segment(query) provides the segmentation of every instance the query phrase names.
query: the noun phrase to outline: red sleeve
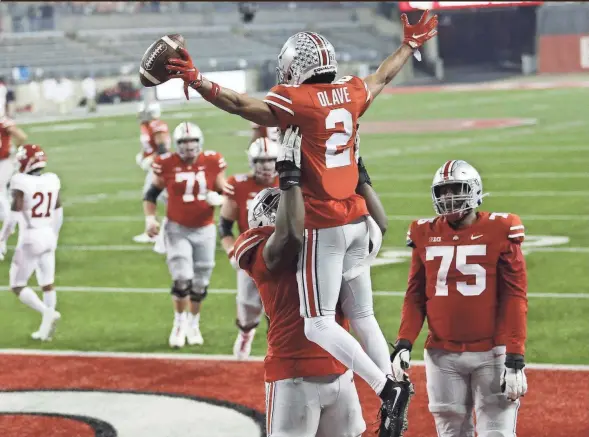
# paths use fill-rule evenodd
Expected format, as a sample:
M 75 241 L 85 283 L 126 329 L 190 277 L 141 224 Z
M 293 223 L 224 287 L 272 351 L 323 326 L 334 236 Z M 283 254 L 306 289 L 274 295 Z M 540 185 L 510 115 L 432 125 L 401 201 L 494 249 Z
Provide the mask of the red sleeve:
M 425 293 L 426 285 L 426 280 L 425 267 L 419 255 L 417 247 L 412 250 L 412 258 L 408 281 L 408 285 L 403 304 L 400 328 L 399 330 L 398 339 L 407 339 L 413 344 L 421 331 L 426 315 L 426 297 Z
M 361 89 L 361 95 L 363 99 L 362 106 L 359 114 L 360 118 L 370 106 L 373 100 L 373 98 L 368 86 L 364 80 L 358 77 L 355 78 L 360 82 L 359 88 Z
M 268 104 L 271 109 L 278 119 L 280 123 L 279 127 L 284 131 L 288 125 L 293 123 L 293 118 L 295 114 L 294 106 L 289 88 L 283 85 L 277 85 L 268 92 L 263 101 Z
M 253 271 L 256 258 L 255 254 L 261 244 L 266 238 L 265 236 L 257 232 L 257 229 L 250 229 L 239 236 L 234 245 L 234 252 L 235 258 L 240 268 L 246 271 L 251 277 Z
M 499 258 L 497 272 L 497 289 L 499 298 L 498 331 L 503 334 L 506 342 L 507 353 L 524 354 L 525 350 L 525 342 L 527 334 L 527 311 L 528 307 L 527 292 L 527 276 L 526 265 L 520 243 L 508 241 Z
M 223 193 L 228 199 L 236 201 L 236 180 L 235 176 L 230 176 L 226 181 L 223 188 Z
M 525 228 L 519 216 L 514 214 L 509 214 L 510 221 L 510 225 L 507 236 L 508 240 L 517 243 L 522 243 L 525 238 Z
M 163 154 L 165 155 L 160 155 L 156 157 L 152 163 L 151 167 L 153 171 L 154 174 L 158 176 L 163 176 L 163 175 L 165 171 L 165 158 L 170 155 L 168 154 Z
M 227 168 L 227 164 L 225 158 L 219 153 L 217 153 L 216 156 L 216 161 L 219 173 L 226 169 Z

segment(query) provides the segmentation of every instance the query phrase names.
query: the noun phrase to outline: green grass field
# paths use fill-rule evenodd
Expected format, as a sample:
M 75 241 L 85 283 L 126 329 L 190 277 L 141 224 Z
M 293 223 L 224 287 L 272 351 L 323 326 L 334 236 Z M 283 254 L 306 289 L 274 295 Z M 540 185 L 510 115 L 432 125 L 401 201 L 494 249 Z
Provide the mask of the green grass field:
M 530 301 L 527 360 L 532 362 L 589 363 L 589 350 L 586 345 L 589 326 L 589 124 L 587 118 L 588 89 L 566 89 L 463 92 L 440 92 L 381 96 L 361 121 L 405 121 L 457 118 L 496 118 L 513 117 L 538 119 L 535 125 L 493 130 L 404 134 L 362 134 L 362 155 L 391 220 L 382 250 L 403 251 L 406 230 L 411 219 L 433 216 L 429 187 L 434 171 L 448 159 L 465 159 L 480 170 L 486 191 L 491 193 L 483 205 L 485 210 L 518 213 L 523 219 L 529 241 L 541 241 L 528 255 Z M 164 258 L 147 246 L 134 244 L 130 238 L 143 230 L 141 191 L 144 175 L 133 159 L 139 149 L 137 120 L 133 115 L 57 123 L 24 126 L 31 140 L 44 146 L 49 156 L 49 169 L 62 177 L 66 221 L 62 229 L 57 257 L 56 287 L 106 287 L 166 289 L 171 285 Z M 57 305 L 63 316 L 56 339 L 43 345 L 30 339 L 30 333 L 36 329 L 40 318 L 7 292 L 0 293 L 0 348 L 30 348 L 144 352 L 168 351 L 167 340 L 172 316 L 169 296 L 163 292 L 59 292 Z M 173 127 L 186 118 L 200 125 L 205 135 L 205 148 L 221 152 L 229 162 L 228 174 L 247 171 L 246 149 L 249 136 L 249 122 L 207 106 L 185 104 L 181 109 L 165 112 L 162 118 Z M 235 335 L 235 294 L 213 292 L 205 303 L 201 324 L 205 346 L 184 348 L 181 352 L 230 354 Z M 372 268 L 374 290 L 404 291 L 408 267 L 407 260 Z M 403 297 L 395 295 L 375 296 L 376 315 L 387 337 L 394 341 Z M 211 289 L 235 289 L 235 275 L 219 245 Z M 266 349 L 262 328 L 254 344 L 253 354 L 262 355 Z M 0 283 L 8 285 L 9 257 L 0 268 Z M 538 237 L 566 237 L 560 245 Z M 553 293 L 557 297 L 533 296 L 537 293 Z

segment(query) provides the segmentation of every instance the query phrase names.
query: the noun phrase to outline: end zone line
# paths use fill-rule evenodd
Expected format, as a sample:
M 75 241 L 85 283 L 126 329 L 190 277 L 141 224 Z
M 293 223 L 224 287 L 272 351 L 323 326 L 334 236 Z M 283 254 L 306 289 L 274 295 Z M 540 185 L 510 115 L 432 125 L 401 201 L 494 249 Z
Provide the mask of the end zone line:
M 251 356 L 246 360 L 238 360 L 232 355 L 210 354 L 212 355 L 200 354 L 166 353 L 145 353 L 123 352 L 84 351 L 62 350 L 13 349 L 0 349 L 0 355 L 19 355 L 42 356 L 86 357 L 91 358 L 148 359 L 175 360 L 202 361 L 228 361 L 251 362 L 263 362 L 264 356 Z M 573 365 L 549 363 L 526 363 L 526 368 L 546 370 L 589 371 L 589 365 Z M 410 365 L 417 366 L 424 366 L 423 360 L 412 360 Z
M 87 292 L 110 293 L 169 293 L 169 288 L 138 288 L 116 287 L 71 286 L 61 286 L 57 285 L 56 290 L 59 292 Z M 555 293 L 531 292 L 526 295 L 531 298 L 577 299 L 589 299 L 589 292 L 571 293 Z M 378 296 L 405 297 L 405 291 L 381 291 L 375 290 L 372 295 Z M 209 289 L 209 293 L 218 294 L 237 294 L 237 289 Z M 0 286 L 0 291 L 10 291 L 10 287 L 4 286 Z M 39 289 L 34 287 L 32 288 Z

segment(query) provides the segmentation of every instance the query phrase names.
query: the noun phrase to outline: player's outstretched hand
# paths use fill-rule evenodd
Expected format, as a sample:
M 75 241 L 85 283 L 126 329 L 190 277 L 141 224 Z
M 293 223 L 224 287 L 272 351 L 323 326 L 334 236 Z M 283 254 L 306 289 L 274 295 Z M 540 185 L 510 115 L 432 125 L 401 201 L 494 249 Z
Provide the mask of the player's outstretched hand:
M 415 25 L 410 25 L 406 14 L 401 14 L 401 21 L 403 25 L 404 38 L 402 43 L 409 45 L 412 49 L 416 49 L 422 46 L 427 41 L 432 38 L 437 34 L 438 16 L 434 15 L 431 19 L 428 20 L 429 12 L 427 9 L 422 15 L 419 21 Z
M 197 90 L 202 84 L 202 75 L 196 67 L 195 67 L 190 55 L 185 48 L 180 47 L 178 50 L 181 58 L 172 58 L 168 59 L 166 68 L 170 74 L 168 78 L 170 79 L 175 78 L 181 78 L 184 82 L 184 93 L 188 101 L 189 99 L 189 95 L 188 90 L 189 86 Z

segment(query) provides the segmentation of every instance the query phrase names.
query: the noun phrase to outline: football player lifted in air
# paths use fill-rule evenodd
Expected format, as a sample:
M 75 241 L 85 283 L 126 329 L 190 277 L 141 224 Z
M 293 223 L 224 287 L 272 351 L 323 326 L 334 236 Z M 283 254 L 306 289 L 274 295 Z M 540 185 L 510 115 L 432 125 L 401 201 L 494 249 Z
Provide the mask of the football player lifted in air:
M 218 152 L 203 150 L 204 137 L 199 127 L 189 122 L 183 122 L 173 131 L 174 152 L 161 155 L 155 158 L 152 165 L 154 176 L 153 181 L 144 198 L 144 211 L 146 218 L 146 233 L 151 237 L 160 234 L 160 225 L 156 218 L 156 203 L 159 195 L 165 188 L 168 193 L 167 220 L 163 229 L 168 266 L 173 282 L 171 290 L 175 315 L 172 331 L 169 338 L 169 346 L 176 348 L 184 347 L 186 340 L 190 345 L 203 344 L 203 338 L 200 331 L 200 314 L 201 304 L 207 293 L 207 289 L 215 262 L 216 227 L 213 221 L 214 207 L 222 204 L 221 192 L 225 183 L 225 174 L 226 162 Z
M 8 184 L 15 170 L 15 164 L 10 152 L 13 146 L 17 148 L 25 143 L 27 136 L 15 123 L 13 120 L 5 116 L 0 116 L 0 221 L 4 221 L 10 213 L 10 202 L 8 192 Z M 4 113 L 3 108 L 0 108 L 0 113 Z
M 527 281 L 526 266 L 521 246 L 524 239 L 524 226 L 516 214 L 477 212 L 484 196 L 482 180 L 476 169 L 464 161 L 454 160 L 447 162 L 435 172 L 431 194 L 437 217 L 413 221 L 407 234 L 407 245 L 413 248 L 411 265 L 398 336 L 391 359 L 395 376 L 400 379 L 409 366 L 412 347 L 427 317 L 429 330 L 424 351 L 430 413 L 434 416 L 438 437 L 474 437 L 473 410 L 476 417 L 476 434 L 481 437 L 515 437 L 519 399 L 527 390 L 524 362 L 527 316 Z
M 392 406 L 389 375 L 391 371 L 388 347 L 373 312 L 371 281 L 368 267 L 352 280 L 350 272 L 369 255 L 368 214 L 365 200 L 355 191 L 359 172 L 353 149 L 357 121 L 417 49 L 436 34 L 437 15 L 429 19 L 427 10 L 416 25 L 409 25 L 406 15 L 402 15 L 404 37 L 402 45 L 380 65 L 376 72 L 364 78 L 349 75 L 336 81 L 337 65 L 334 47 L 324 36 L 311 32 L 300 32 L 288 39 L 278 57 L 278 84 L 261 100 L 223 88 L 202 76 L 186 50 L 181 50 L 181 59 L 168 59 L 170 78 L 182 77 L 187 98 L 190 86 L 215 106 L 263 126 L 278 126 L 283 130 L 289 125 L 299 125 L 303 140 L 301 166 L 292 169 L 289 163 L 279 169 L 281 189 L 293 184 L 300 184 L 305 200 L 305 234 L 298 265 L 300 312 L 305 319 L 305 334 L 366 381 L 385 401 L 384 406 Z M 334 320 L 336 307 L 339 300 L 351 303 L 342 308 L 363 346 Z M 388 427 L 393 421 L 389 420 L 384 422 Z
M 304 227 L 304 202 L 301 188 L 296 184 L 281 188 L 266 188 L 259 192 L 253 200 L 248 211 L 249 229 L 240 235 L 235 244 L 235 260 L 255 280 L 269 320 L 268 349 L 265 363 L 267 436 L 300 437 L 319 437 L 360 436 L 366 429 L 352 373 L 330 354 L 305 337 L 305 322 L 298 314 L 299 306 L 297 276 L 297 258 L 303 243 Z M 285 131 L 283 143 L 278 157 L 279 167 L 286 160 L 300 163 L 301 136 L 291 127 Z M 338 304 L 335 319 L 339 326 L 347 326 Z
M 168 153 L 170 149 L 171 142 L 168 125 L 161 119 L 161 108 L 158 102 L 147 103 L 143 102 L 138 105 L 138 118 L 140 121 L 140 140 L 142 149 L 136 156 L 136 162 L 146 173 L 143 189 L 143 196 L 147 191 L 152 183 L 154 175 L 151 167 L 152 163 L 157 156 Z M 151 238 L 145 232 L 133 237 L 133 241 L 139 243 L 156 243 L 154 249 L 158 252 L 162 252 L 163 248 L 163 239 L 160 237 Z M 167 202 L 167 193 L 165 189 L 160 198 L 163 202 Z
M 249 356 L 254 336 L 263 312 L 262 304 L 255 283 L 247 274 L 237 266 L 234 256 L 234 250 L 235 238 L 233 234 L 233 224 L 237 220 L 239 235 L 248 229 L 248 210 L 253 198 L 264 188 L 278 186 L 278 177 L 275 167 L 278 154 L 278 144 L 266 137 L 258 137 L 249 147 L 247 153 L 251 172 L 246 174 L 238 174 L 230 177 L 224 187 L 224 194 L 226 198 L 220 210 L 219 225 L 222 246 L 229 256 L 231 264 L 237 271 L 237 315 L 236 324 L 239 331 L 234 345 L 233 354 L 239 359 L 244 359 Z
M 32 334 L 32 338 L 44 341 L 51 340 L 57 322 L 62 316 L 55 310 L 57 298 L 54 285 L 55 271 L 55 254 L 59 232 L 63 221 L 63 211 L 60 198 L 60 179 L 55 173 L 42 173 L 47 163 L 47 157 L 39 145 L 28 144 L 18 147 L 16 158 L 19 172 L 12 176 L 10 183 L 12 194 L 12 206 L 0 232 L 0 256 L 4 260 L 7 239 L 19 224 L 18 240 L 9 270 L 10 286 L 21 302 L 42 314 L 42 320 L 39 330 Z M 34 271 L 38 282 L 43 291 L 43 301 L 27 284 Z

